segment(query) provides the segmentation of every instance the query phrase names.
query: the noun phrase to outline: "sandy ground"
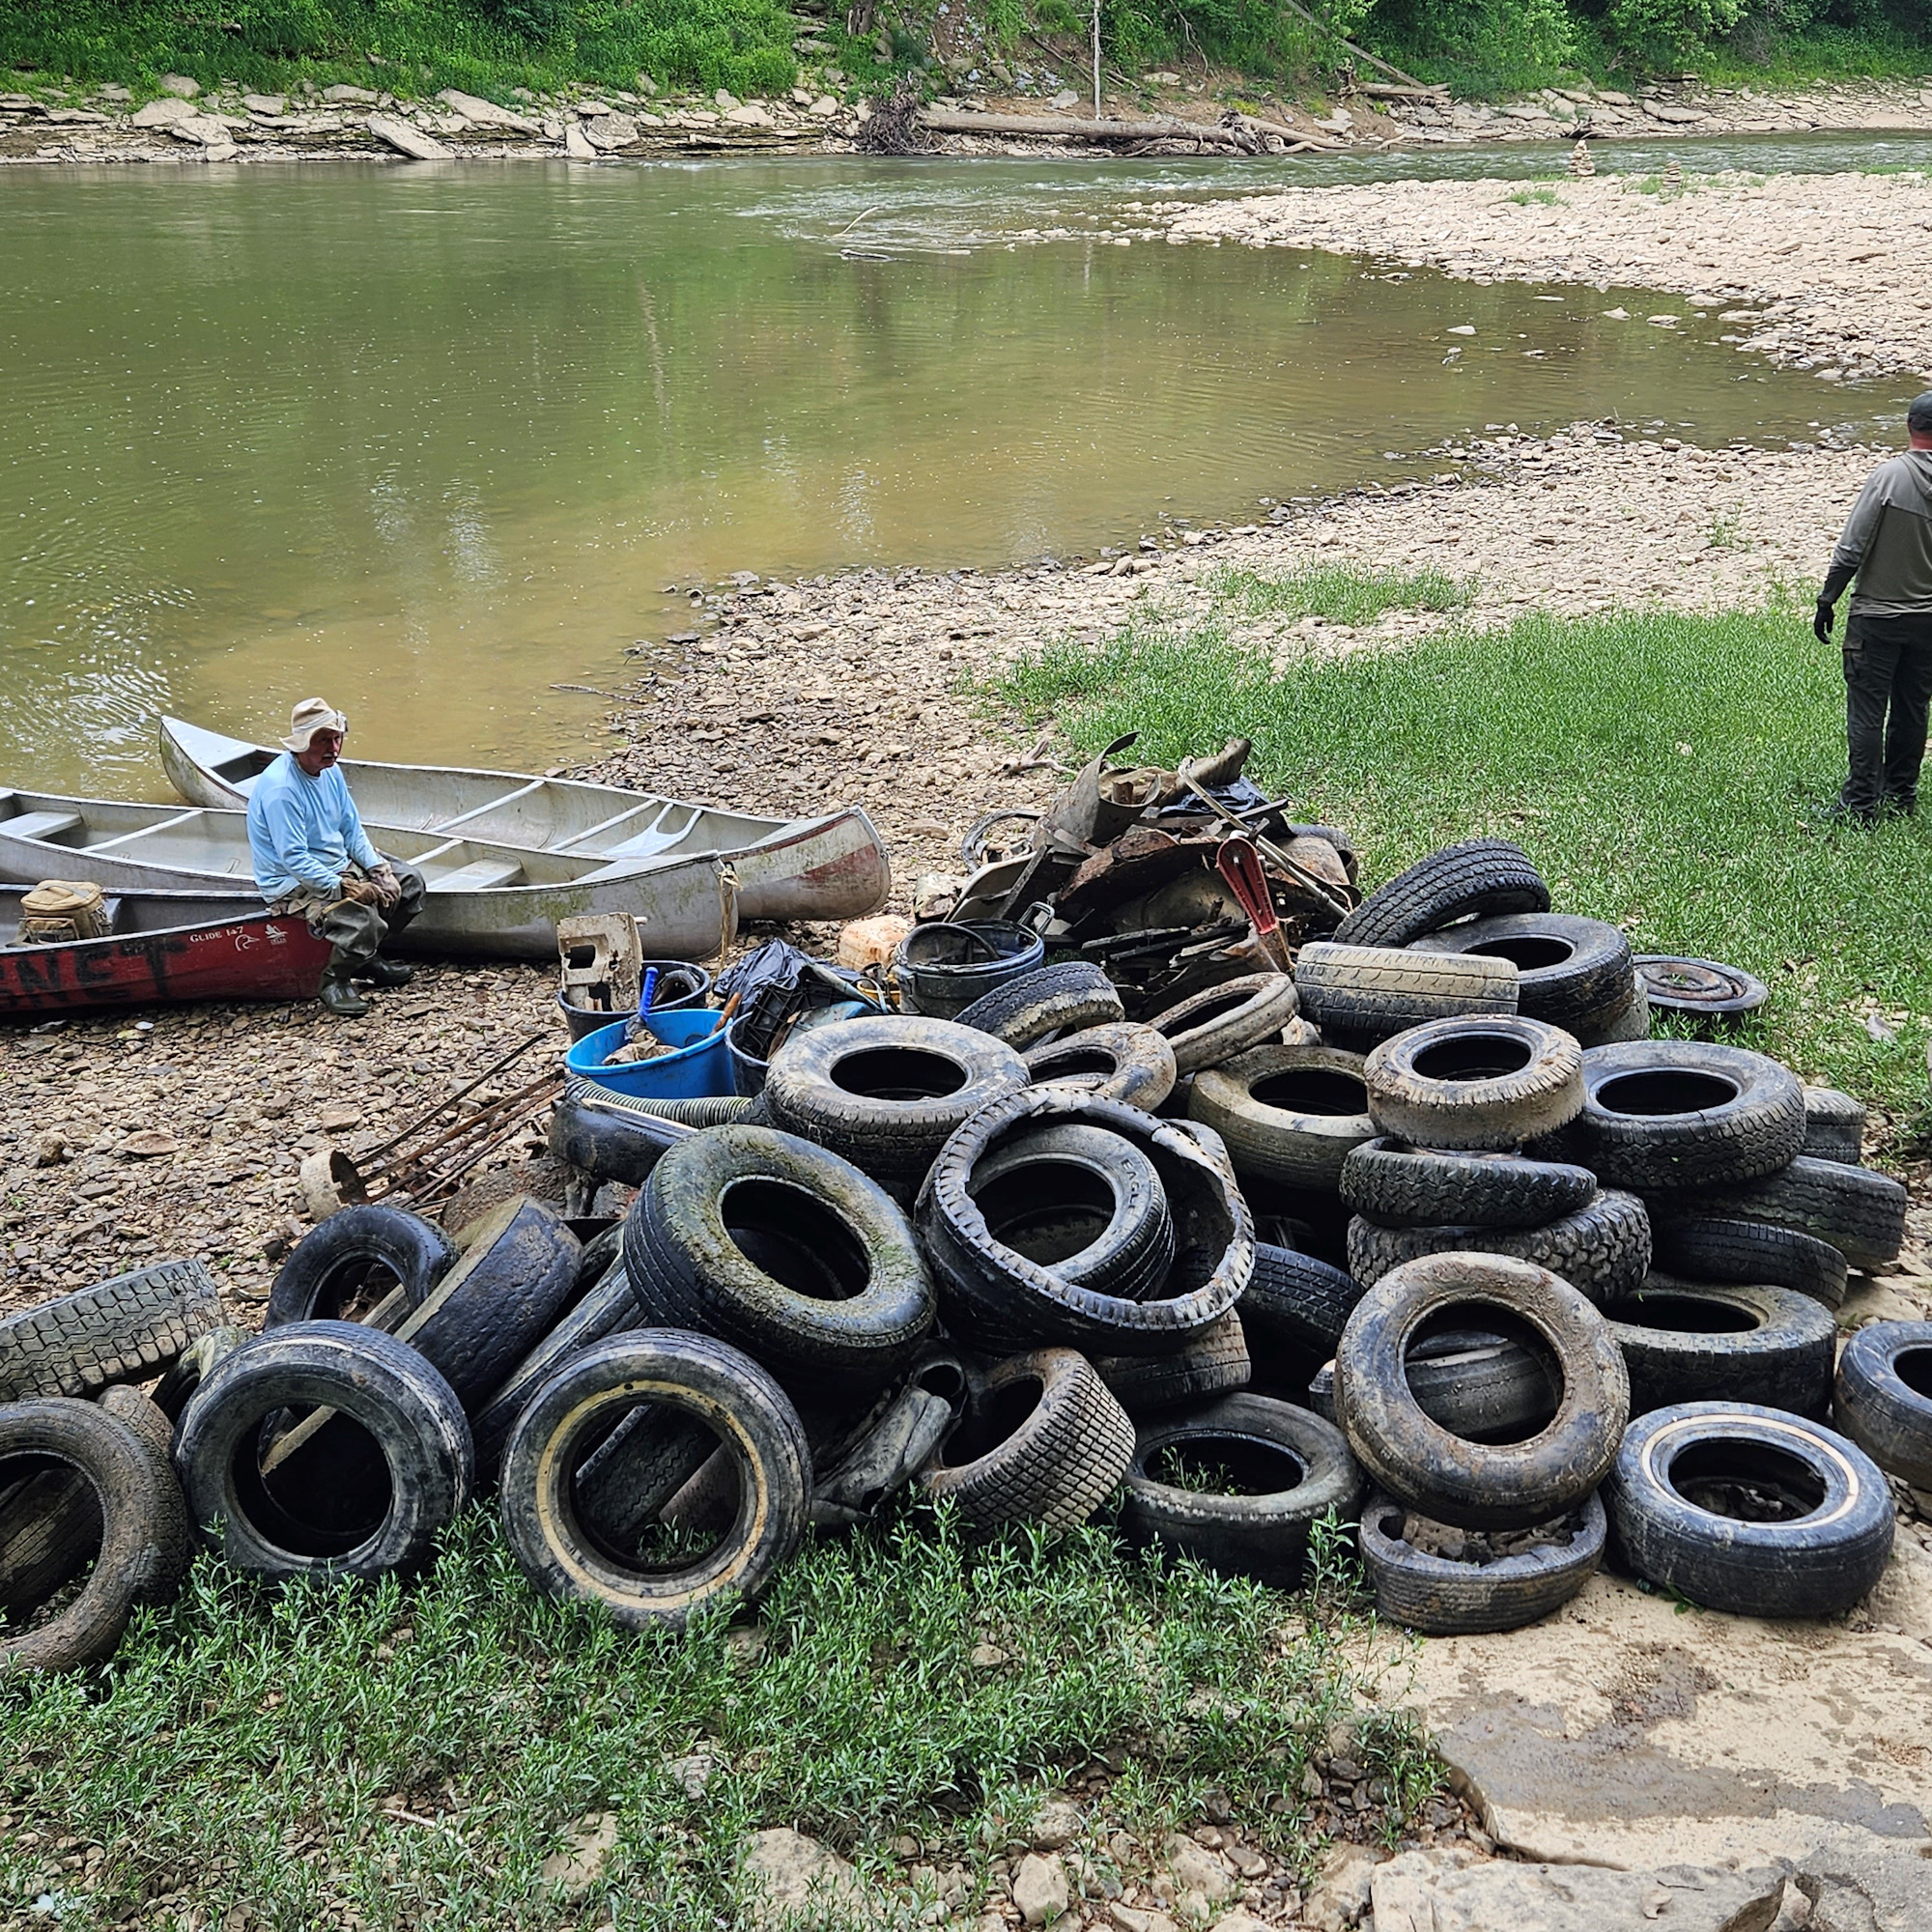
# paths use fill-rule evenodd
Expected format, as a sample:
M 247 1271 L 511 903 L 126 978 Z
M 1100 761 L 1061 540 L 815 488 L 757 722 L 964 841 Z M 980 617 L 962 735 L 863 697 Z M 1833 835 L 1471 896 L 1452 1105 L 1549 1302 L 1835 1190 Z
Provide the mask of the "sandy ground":
M 1763 354 L 1833 382 L 1903 372 L 1932 383 L 1932 298 L 1921 268 L 1932 224 L 1932 182 L 1916 174 L 1691 178 L 1682 191 L 1643 192 L 1630 177 L 1563 181 L 1541 202 L 1520 182 L 1406 182 L 1291 191 L 1172 209 L 1168 240 L 1305 247 L 1391 258 L 1474 280 L 1511 279 L 1670 290 L 1720 311 L 1738 354 Z

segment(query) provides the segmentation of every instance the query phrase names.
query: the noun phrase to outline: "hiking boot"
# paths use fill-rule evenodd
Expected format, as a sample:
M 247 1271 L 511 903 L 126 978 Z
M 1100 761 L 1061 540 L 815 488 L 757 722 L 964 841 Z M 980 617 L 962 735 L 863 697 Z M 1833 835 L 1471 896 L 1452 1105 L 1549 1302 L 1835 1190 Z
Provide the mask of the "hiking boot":
M 362 966 L 356 976 L 379 987 L 394 987 L 408 984 L 413 980 L 413 968 L 408 964 L 376 956 Z
M 331 964 L 323 974 L 319 989 L 319 999 L 327 1010 L 341 1017 L 362 1017 L 370 1011 L 369 1005 L 350 985 L 348 967 Z

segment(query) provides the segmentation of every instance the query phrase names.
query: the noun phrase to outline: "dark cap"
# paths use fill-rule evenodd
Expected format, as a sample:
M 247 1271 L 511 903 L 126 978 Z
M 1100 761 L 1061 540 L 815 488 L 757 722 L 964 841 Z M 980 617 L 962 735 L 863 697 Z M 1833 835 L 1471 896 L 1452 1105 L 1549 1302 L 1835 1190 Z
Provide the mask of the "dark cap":
M 1917 396 L 1908 407 L 1907 423 L 1909 432 L 1916 435 L 1932 436 L 1932 389 Z

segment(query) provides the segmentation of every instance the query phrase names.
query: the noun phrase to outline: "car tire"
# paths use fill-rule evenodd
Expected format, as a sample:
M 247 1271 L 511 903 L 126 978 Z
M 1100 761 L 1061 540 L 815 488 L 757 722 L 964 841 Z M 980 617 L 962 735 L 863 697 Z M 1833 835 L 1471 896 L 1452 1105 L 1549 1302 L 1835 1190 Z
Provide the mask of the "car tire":
M 1334 1192 L 1348 1152 L 1377 1131 L 1368 1116 L 1361 1057 L 1327 1047 L 1272 1045 L 1254 1048 L 1196 1076 L 1190 1095 L 1189 1116 L 1219 1132 L 1241 1179 L 1319 1192 Z
M 1415 1027 L 1371 1051 L 1363 1066 L 1369 1111 L 1380 1133 L 1429 1149 L 1514 1151 L 1527 1142 L 1558 1130 L 1578 1115 L 1583 1103 L 1583 1054 L 1571 1035 L 1539 1021 L 1501 1016 L 1444 1020 Z
M 1302 947 L 1296 960 L 1294 977 L 1301 1012 L 1322 1030 L 1324 1037 L 1339 1036 L 1378 1042 L 1431 1021 L 1515 1014 L 1518 1008 L 1518 970 L 1507 960 L 1424 953 L 1312 941 Z
M 1123 1105 L 1064 1088 L 1044 1087 L 1010 1095 L 981 1110 L 946 1143 L 922 1192 L 915 1220 L 937 1277 L 948 1328 L 992 1352 L 1058 1343 L 1098 1353 L 1156 1354 L 1168 1351 L 1234 1307 L 1254 1266 L 1252 1222 L 1218 1137 L 1195 1124 L 1161 1122 Z M 1079 1284 L 996 1241 L 973 1194 L 973 1178 L 984 1157 L 1041 1127 L 1078 1123 L 1119 1135 L 1150 1162 L 1167 1201 L 1175 1236 L 1175 1264 L 1158 1288 L 1132 1300 Z
M 1401 948 L 1467 917 L 1548 911 L 1551 902 L 1548 888 L 1520 847 L 1507 840 L 1478 838 L 1448 846 L 1431 854 L 1375 892 L 1337 926 L 1335 941 L 1348 946 Z
M 1629 1372 L 1633 1416 L 1687 1401 L 1707 1399 L 1747 1403 L 1816 1418 L 1825 1416 L 1830 1401 L 1836 1332 L 1832 1316 L 1818 1301 L 1797 1291 L 1760 1285 L 1722 1285 L 1654 1273 L 1640 1290 L 1610 1304 L 1605 1312 Z
M 1857 1331 L 1843 1349 L 1836 1370 L 1835 1411 L 1839 1427 L 1885 1470 L 1918 1489 L 1932 1491 L 1932 1322 L 1876 1321 Z
M 1238 1312 L 1232 1310 L 1173 1352 L 1158 1356 L 1104 1356 L 1093 1358 L 1095 1371 L 1130 1416 L 1137 1418 L 1243 1389 L 1251 1379 L 1251 1360 Z
M 1471 1634 L 1515 1630 L 1540 1620 L 1575 1597 L 1602 1565 L 1606 1538 L 1606 1514 L 1594 1492 L 1562 1520 L 1568 1542 L 1548 1542 L 1487 1562 L 1465 1561 L 1416 1548 L 1405 1538 L 1409 1513 L 1398 1500 L 1383 1494 L 1371 1498 L 1361 1512 L 1359 1542 L 1365 1571 L 1375 1594 L 1378 1618 L 1429 1635 Z
M 1000 985 L 964 1008 L 954 1017 L 953 1023 L 986 1033 L 1019 1052 L 1053 1037 L 1124 1022 L 1125 1014 L 1120 992 L 1101 968 L 1088 961 L 1065 961 L 1038 968 Z
M 1510 1441 L 1539 1432 L 1555 1416 L 1561 1388 L 1548 1360 L 1518 1341 L 1479 1331 L 1441 1331 L 1412 1345 L 1406 1359 L 1406 1379 L 1425 1416 L 1452 1434 L 1478 1442 Z M 1309 1400 L 1316 1412 L 1335 1420 L 1332 1359 L 1310 1380 Z
M 1863 1450 L 1820 1423 L 1752 1405 L 1698 1401 L 1654 1410 L 1631 1424 L 1606 1485 L 1606 1502 L 1621 1556 L 1639 1577 L 1703 1607 L 1756 1617 L 1823 1617 L 1848 1610 L 1876 1585 L 1892 1549 L 1895 1509 L 1885 1477 Z M 1750 1519 L 1717 1505 L 1742 1494 Z M 1785 1513 L 1769 1520 L 1757 1515 L 1771 1500 Z
M 459 1249 L 440 1230 L 414 1213 L 380 1202 L 348 1206 L 317 1225 L 298 1242 L 276 1275 L 263 1318 L 264 1329 L 311 1319 L 339 1320 L 373 1268 L 385 1269 L 402 1289 L 409 1308 L 414 1309 L 458 1261 Z
M 1861 1102 L 1842 1091 L 1806 1085 L 1803 1090 L 1805 1113 L 1805 1138 L 1801 1152 L 1805 1156 L 1852 1165 L 1861 1164 L 1867 1110 Z
M 1386 1228 L 1458 1224 L 1471 1227 L 1516 1229 L 1540 1226 L 1584 1209 L 1597 1193 L 1596 1176 L 1578 1165 L 1535 1161 L 1503 1152 L 1419 1148 L 1383 1136 L 1357 1145 L 1343 1163 L 1339 1186 L 1343 1205 Z
M 666 1155 L 634 1204 L 625 1223 L 624 1260 L 634 1292 L 649 1324 L 710 1334 L 745 1351 L 794 1392 L 876 1390 L 913 1359 L 932 1326 L 936 1305 L 933 1283 L 907 1214 L 884 1188 L 844 1158 L 793 1134 L 753 1126 L 712 1128 Z
M 288 1323 L 257 1336 L 216 1363 L 191 1397 L 179 1427 L 175 1453 L 192 1520 L 202 1525 L 234 1567 L 275 1577 L 313 1573 L 367 1577 L 418 1570 L 430 1560 L 437 1538 L 468 1501 L 473 1490 L 473 1449 L 468 1421 L 448 1382 L 414 1347 L 379 1329 L 346 1321 Z M 257 1471 L 254 1448 L 262 1423 L 283 1409 L 328 1409 L 361 1427 L 377 1443 L 388 1474 L 388 1493 L 374 1523 L 302 1539 L 308 1548 L 293 1548 L 290 1520 Z
M 1842 1305 L 1847 1292 L 1847 1261 L 1840 1251 L 1811 1236 L 1767 1223 L 1716 1215 L 1653 1216 L 1653 1264 L 1663 1272 L 1698 1281 L 1771 1285 L 1807 1294 L 1833 1311 Z
M 966 1522 L 982 1529 L 1022 1523 L 1062 1530 L 1084 1521 L 1116 1489 L 1133 1459 L 1134 1425 L 1088 1360 L 1072 1349 L 1049 1348 L 1006 1359 L 976 1380 L 966 1411 L 919 1480 L 928 1496 L 952 1503 Z
M 1776 1172 L 1747 1181 L 1704 1188 L 1689 1203 L 1700 1212 L 1772 1224 L 1805 1234 L 1837 1249 L 1851 1265 L 1868 1272 L 1881 1271 L 1897 1258 L 1904 1241 L 1908 1193 L 1899 1181 L 1863 1167 L 1802 1156 Z M 1655 1196 L 1660 1216 L 1670 1219 L 1688 1205 L 1682 1193 Z
M 1121 1513 L 1122 1531 L 1136 1545 L 1157 1544 L 1221 1574 L 1247 1576 L 1291 1589 L 1301 1582 L 1311 1526 L 1327 1514 L 1350 1520 L 1362 1492 L 1362 1475 L 1340 1431 L 1302 1407 L 1262 1396 L 1236 1394 L 1141 1428 L 1135 1443 Z M 1158 1473 L 1183 1455 L 1196 1469 L 1211 1464 L 1239 1493 L 1175 1484 Z
M 1153 1016 L 1148 1023 L 1168 1039 L 1179 1078 L 1219 1065 L 1278 1036 L 1298 1014 L 1298 996 L 1293 977 L 1280 972 L 1264 972 L 1236 978 L 1203 989 Z
M 0 1321 L 0 1403 L 39 1396 L 88 1397 L 117 1382 L 148 1382 L 167 1370 L 193 1340 L 221 1321 L 220 1301 L 214 1282 L 199 1260 L 165 1262 L 109 1279 Z
M 1498 958 L 1514 962 L 1519 974 L 1519 1014 L 1571 1031 L 1599 1026 L 1625 1012 L 1635 997 L 1637 983 L 1631 946 L 1620 928 L 1602 921 L 1547 912 L 1484 918 L 1430 934 L 1412 943 L 1416 952 Z
M 548 1596 L 596 1602 L 619 1628 L 683 1628 L 694 1613 L 724 1599 L 755 1600 L 797 1548 L 806 1528 L 811 1478 L 810 1451 L 796 1409 L 771 1376 L 743 1351 L 715 1337 L 652 1327 L 610 1335 L 560 1365 L 541 1384 L 514 1426 L 504 1454 L 499 1510 L 510 1548 L 530 1582 Z M 691 1561 L 674 1566 L 644 1562 L 600 1544 L 579 1513 L 573 1492 L 579 1468 L 640 1399 L 702 1424 L 718 1443 L 693 1483 L 722 1456 L 724 1475 L 736 1479 L 736 1504 L 718 1542 Z
M 1463 1253 L 1431 1255 L 1398 1268 L 1369 1290 L 1353 1311 L 1336 1351 L 1337 1415 L 1362 1466 L 1382 1489 L 1435 1520 L 1466 1527 L 1516 1528 L 1545 1522 L 1575 1507 L 1597 1487 L 1613 1460 L 1628 1417 L 1629 1384 L 1622 1358 L 1600 1313 L 1571 1285 L 1540 1267 L 1510 1258 Z M 1497 1309 L 1525 1326 L 1554 1361 L 1563 1384 L 1556 1414 L 1546 1429 L 1520 1442 L 1480 1445 L 1451 1434 L 1423 1414 L 1404 1371 L 1408 1347 L 1424 1324 L 1455 1316 L 1461 1328 L 1494 1327 Z
M 1257 1242 L 1251 1278 L 1237 1305 L 1245 1327 L 1260 1336 L 1295 1348 L 1312 1349 L 1323 1355 L 1331 1354 L 1364 1288 L 1349 1274 L 1307 1253 Z
M 1644 1190 L 1710 1186 L 1749 1180 L 1783 1168 L 1799 1154 L 1804 1133 L 1804 1091 L 1795 1073 L 1766 1056 L 1728 1045 L 1680 1040 L 1656 1040 L 1589 1049 L 1583 1058 L 1584 1100 L 1580 1118 L 1588 1163 L 1605 1182 Z
M 1605 1303 L 1639 1287 L 1651 1265 L 1652 1246 L 1648 1216 L 1639 1197 L 1614 1189 L 1601 1189 L 1587 1207 L 1540 1228 L 1504 1230 L 1460 1226 L 1385 1229 L 1358 1215 L 1350 1222 L 1348 1256 L 1350 1275 L 1370 1287 L 1395 1268 L 1428 1255 L 1462 1251 L 1513 1257 L 1550 1270 L 1594 1302 Z
M 1151 1026 L 1119 1023 L 1093 1027 L 1029 1048 L 1024 1055 L 1031 1085 L 1067 1084 L 1153 1113 L 1172 1094 L 1177 1076 L 1173 1050 L 1166 1038 Z
M 776 1127 L 819 1144 L 869 1176 L 903 1205 L 910 1206 L 942 1145 L 966 1120 L 985 1106 L 1027 1086 L 1027 1066 L 1016 1051 L 987 1033 L 952 1022 L 907 1016 L 871 1016 L 793 1034 L 772 1057 L 763 1098 Z

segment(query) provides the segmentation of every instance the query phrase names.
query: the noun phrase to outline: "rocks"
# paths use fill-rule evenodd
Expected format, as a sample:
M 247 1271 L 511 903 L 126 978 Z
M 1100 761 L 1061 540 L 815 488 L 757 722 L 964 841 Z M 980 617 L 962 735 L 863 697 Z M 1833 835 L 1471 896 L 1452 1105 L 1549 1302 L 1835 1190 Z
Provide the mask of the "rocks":
M 1363 1847 L 1346 1843 L 1333 1846 L 1323 1858 L 1318 1884 L 1310 1893 L 1303 1909 L 1303 1922 L 1311 1932 L 1342 1932 L 1360 1923 L 1370 1909 L 1375 1860 Z
M 1642 113 L 1663 124 L 1673 126 L 1686 126 L 1703 122 L 1711 118 L 1704 110 L 1652 100 L 1642 102 Z
M 618 1837 L 618 1817 L 613 1811 L 603 1811 L 582 1817 L 564 1830 L 562 1848 L 547 1857 L 539 1869 L 543 1882 L 561 1886 L 568 1895 L 575 1897 L 586 1892 L 600 1881 Z
M 381 97 L 376 91 L 346 84 L 334 84 L 323 90 L 323 99 L 339 104 L 360 104 L 375 105 L 379 103 Z
M 816 1918 L 841 1912 L 852 1916 L 861 1900 L 851 1865 L 818 1841 L 785 1827 L 753 1833 L 741 1858 L 737 1876 L 753 1932 L 783 1932 L 809 1915 Z
M 1183 1915 L 1204 1918 L 1213 1907 L 1230 1899 L 1238 1889 L 1238 1884 L 1225 1861 L 1212 1851 L 1190 1838 L 1177 1834 L 1169 1838 L 1166 1848 L 1167 1862 Z
M 582 125 L 573 122 L 565 126 L 563 136 L 566 156 L 571 159 L 587 161 L 599 158 L 599 150 L 590 143 Z
M 454 89 L 443 89 L 436 98 L 477 127 L 498 128 L 533 137 L 541 136 L 541 128 L 538 122 L 484 99 Z
M 1051 1800 L 1041 1805 L 1036 1815 L 1031 1836 L 1034 1848 L 1038 1851 L 1059 1851 L 1078 1838 L 1085 1828 L 1086 1818 L 1080 1806 L 1066 1800 Z
M 162 95 L 188 100 L 196 99 L 202 93 L 199 83 L 191 77 L 171 73 L 161 75 L 157 85 Z
M 137 128 L 169 128 L 197 117 L 199 111 L 185 98 L 165 97 L 146 103 L 130 117 L 130 125 Z
M 776 128 L 777 124 L 770 110 L 758 103 L 749 103 L 725 110 L 724 117 L 727 124 L 744 127 L 766 128 Z
M 1011 1895 L 1027 1926 L 1037 1926 L 1049 1923 L 1068 1909 L 1071 1893 L 1064 1861 L 1059 1857 L 1031 1851 L 1023 1858 L 1011 1884 Z
M 407 122 L 386 115 L 371 114 L 366 124 L 371 134 L 379 141 L 411 158 L 428 160 L 447 157 L 450 151 L 432 135 Z
M 591 147 L 600 152 L 610 152 L 629 146 L 639 138 L 639 124 L 628 116 L 612 112 L 582 124 L 582 133 Z
M 1741 1873 L 1677 1866 L 1652 1871 L 1622 1871 L 1578 1864 L 1463 1863 L 1449 1855 L 1410 1851 L 1375 1869 L 1371 1890 L 1375 1932 L 1766 1932 L 1777 1916 L 1784 1889 L 1784 1874 L 1768 1868 Z
M 283 115 L 287 110 L 287 98 L 281 95 L 243 94 L 242 106 L 251 114 L 275 117 Z

